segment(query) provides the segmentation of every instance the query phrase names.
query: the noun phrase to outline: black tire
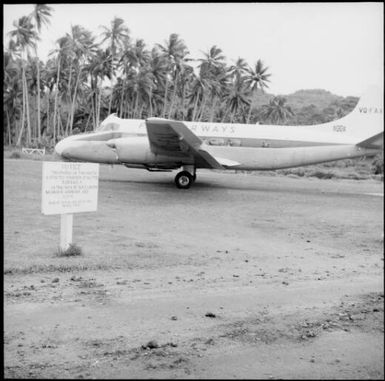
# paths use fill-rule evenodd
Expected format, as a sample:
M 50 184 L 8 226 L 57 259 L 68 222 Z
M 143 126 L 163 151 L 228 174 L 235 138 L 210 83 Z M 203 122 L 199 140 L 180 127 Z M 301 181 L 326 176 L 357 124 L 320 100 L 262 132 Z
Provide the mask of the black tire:
M 182 171 L 178 173 L 175 178 L 175 182 L 176 186 L 180 189 L 189 189 L 192 184 L 194 180 L 192 175 L 187 171 Z

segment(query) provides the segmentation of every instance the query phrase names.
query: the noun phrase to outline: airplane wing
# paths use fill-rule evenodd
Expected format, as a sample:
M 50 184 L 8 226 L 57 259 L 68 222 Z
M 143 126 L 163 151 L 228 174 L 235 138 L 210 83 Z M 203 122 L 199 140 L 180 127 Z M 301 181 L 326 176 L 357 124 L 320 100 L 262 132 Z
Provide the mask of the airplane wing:
M 154 154 L 176 156 L 180 156 L 181 159 L 194 157 L 195 165 L 202 168 L 224 169 L 221 163 L 214 157 L 204 149 L 204 145 L 202 140 L 187 128 L 187 126 L 182 122 L 175 121 L 157 118 L 150 118 L 146 120 L 146 125 L 151 149 Z

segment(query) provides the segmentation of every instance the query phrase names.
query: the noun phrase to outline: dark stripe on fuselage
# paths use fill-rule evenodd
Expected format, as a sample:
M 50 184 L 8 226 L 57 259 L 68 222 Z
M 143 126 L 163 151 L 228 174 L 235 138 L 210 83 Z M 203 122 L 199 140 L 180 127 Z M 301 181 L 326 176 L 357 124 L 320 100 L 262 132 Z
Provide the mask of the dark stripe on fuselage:
M 109 131 L 107 132 L 90 134 L 88 133 L 83 135 L 79 135 L 76 139 L 78 141 L 107 141 L 111 139 L 115 139 L 120 138 L 126 135 L 129 136 L 132 134 L 126 134 L 122 132 L 114 131 Z
M 219 146 L 255 147 L 274 148 L 307 147 L 314 146 L 337 145 L 339 143 L 323 143 L 307 141 L 303 141 L 272 139 L 248 138 L 234 138 L 211 136 L 202 136 L 196 135 L 208 145 Z M 91 134 L 81 135 L 75 139 L 78 141 L 107 141 L 111 139 L 115 139 L 125 137 L 146 137 L 148 134 L 138 133 L 133 133 L 114 131 L 105 131 L 107 132 Z

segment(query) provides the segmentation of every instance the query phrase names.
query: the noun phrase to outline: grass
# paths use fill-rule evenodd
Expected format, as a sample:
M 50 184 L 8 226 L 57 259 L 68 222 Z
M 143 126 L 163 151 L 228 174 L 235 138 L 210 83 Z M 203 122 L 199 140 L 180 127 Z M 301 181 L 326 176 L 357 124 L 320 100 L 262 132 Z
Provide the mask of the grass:
M 73 264 L 65 265 L 61 264 L 57 265 L 49 264 L 51 265 L 32 265 L 25 267 L 9 267 L 4 269 L 4 275 L 28 274 L 41 273 L 56 273 L 54 272 L 67 273 L 84 271 L 95 270 L 113 270 L 123 268 L 120 266 L 113 266 L 102 264 L 91 265 L 83 264 Z M 131 266 L 127 266 L 127 269 L 131 269 Z
M 78 245 L 70 243 L 68 249 L 64 250 L 59 247 L 57 250 L 57 251 L 56 255 L 60 257 L 69 257 L 78 256 L 82 255 L 82 251 L 80 247 Z
M 340 160 L 314 165 L 278 170 L 275 172 L 278 174 L 293 177 L 315 177 L 321 179 L 339 179 L 362 180 L 374 179 L 376 180 L 383 181 L 383 174 L 379 168 L 380 166 L 381 159 L 376 157 L 377 158 L 352 159 Z
M 15 151 L 13 151 L 10 155 L 9 157 L 12 159 L 17 159 L 21 158 L 22 155 L 21 152 Z
M 22 152 L 21 148 L 17 148 L 8 146 L 4 146 L 3 149 L 3 158 L 6 159 L 21 159 L 25 160 L 46 161 L 59 161 L 58 157 L 53 150 L 46 150 L 46 151 L 45 155 L 41 155 L 36 153 L 32 154 L 26 154 Z

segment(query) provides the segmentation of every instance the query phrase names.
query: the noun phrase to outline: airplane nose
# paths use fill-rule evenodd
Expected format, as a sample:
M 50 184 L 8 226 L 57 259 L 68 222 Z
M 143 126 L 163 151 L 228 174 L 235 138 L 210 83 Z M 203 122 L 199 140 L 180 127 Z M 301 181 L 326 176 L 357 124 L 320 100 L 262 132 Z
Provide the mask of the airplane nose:
M 55 152 L 60 156 L 65 157 L 66 152 L 65 152 L 68 148 L 70 143 L 71 142 L 67 140 L 69 139 L 64 139 L 62 140 L 56 144 L 55 148 Z
M 61 141 L 57 143 L 54 150 L 55 150 L 56 153 L 60 156 L 61 156 L 64 148 L 63 141 Z

